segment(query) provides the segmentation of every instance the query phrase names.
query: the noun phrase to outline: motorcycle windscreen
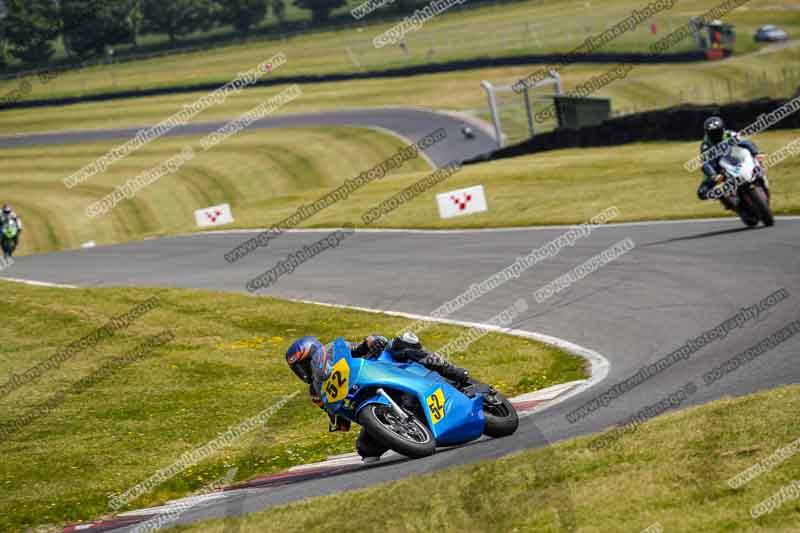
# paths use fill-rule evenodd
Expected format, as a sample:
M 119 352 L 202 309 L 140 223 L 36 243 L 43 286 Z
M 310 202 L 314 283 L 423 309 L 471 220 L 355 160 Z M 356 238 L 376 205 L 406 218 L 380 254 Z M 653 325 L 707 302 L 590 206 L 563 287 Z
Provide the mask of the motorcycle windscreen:
M 357 377 L 351 356 L 349 345 L 342 337 L 334 341 L 333 348 L 330 360 L 326 361 L 325 376 L 321 386 L 320 396 L 327 409 L 332 412 L 341 407 Z
M 730 176 L 741 179 L 744 181 L 752 181 L 753 174 L 755 169 L 755 162 L 749 151 L 739 146 L 735 146 L 720 160 L 720 164 Z

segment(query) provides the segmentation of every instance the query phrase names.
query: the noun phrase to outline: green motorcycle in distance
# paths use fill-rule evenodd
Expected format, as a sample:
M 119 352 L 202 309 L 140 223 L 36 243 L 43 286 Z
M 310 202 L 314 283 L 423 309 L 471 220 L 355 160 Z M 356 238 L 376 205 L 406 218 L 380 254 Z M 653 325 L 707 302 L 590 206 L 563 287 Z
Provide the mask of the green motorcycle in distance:
M 19 230 L 18 226 L 14 223 L 9 223 L 2 227 L 1 242 L 4 258 L 11 258 L 17 246 Z

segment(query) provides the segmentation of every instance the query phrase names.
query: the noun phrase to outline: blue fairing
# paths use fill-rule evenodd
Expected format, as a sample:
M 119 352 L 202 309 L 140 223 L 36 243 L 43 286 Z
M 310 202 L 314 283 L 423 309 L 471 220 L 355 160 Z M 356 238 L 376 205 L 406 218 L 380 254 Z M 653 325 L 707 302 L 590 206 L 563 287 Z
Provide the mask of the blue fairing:
M 346 358 L 349 368 L 349 393 L 346 400 L 328 403 L 328 398 L 323 390 L 322 399 L 329 410 L 355 420 L 360 409 L 371 403 L 387 403 L 384 398 L 371 394 L 366 397 L 359 397 L 359 391 L 378 389 L 401 391 L 416 396 L 423 407 L 427 423 L 439 445 L 452 445 L 470 441 L 481 436 L 485 422 L 482 408 L 483 398 L 479 395 L 471 399 L 452 386 L 437 373 L 415 363 L 395 363 L 387 352 L 382 353 L 376 360 L 352 358 L 347 343 L 342 339 L 337 339 L 334 344 L 333 365 Z M 348 405 L 353 399 L 357 399 L 356 405 Z

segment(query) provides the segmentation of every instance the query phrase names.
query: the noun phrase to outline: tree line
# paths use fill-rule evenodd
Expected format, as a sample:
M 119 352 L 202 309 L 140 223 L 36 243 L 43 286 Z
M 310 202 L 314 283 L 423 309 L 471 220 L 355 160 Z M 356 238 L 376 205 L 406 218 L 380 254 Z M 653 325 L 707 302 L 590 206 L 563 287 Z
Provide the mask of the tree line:
M 55 53 L 55 41 L 61 36 L 66 55 L 81 59 L 105 53 L 112 46 L 122 44 L 136 44 L 137 36 L 145 34 L 166 34 L 173 46 L 182 37 L 198 31 L 207 31 L 217 26 L 231 25 L 237 33 L 246 36 L 270 14 L 278 21 L 285 20 L 286 1 L 292 1 L 294 6 L 311 12 L 312 24 L 326 23 L 333 10 L 345 5 L 348 0 L 0 0 L 0 67 L 10 56 L 26 64 L 39 64 L 47 62 Z

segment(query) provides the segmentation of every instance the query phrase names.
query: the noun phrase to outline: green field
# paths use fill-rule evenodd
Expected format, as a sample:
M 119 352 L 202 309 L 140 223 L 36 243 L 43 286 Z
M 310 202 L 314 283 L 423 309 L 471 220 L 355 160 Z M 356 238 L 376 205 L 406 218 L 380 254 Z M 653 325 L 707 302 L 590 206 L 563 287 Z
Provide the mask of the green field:
M 250 69 L 278 51 L 285 51 L 290 61 L 274 75 L 334 73 L 488 56 L 492 57 L 569 51 L 579 45 L 587 36 L 597 34 L 630 15 L 631 10 L 643 8 L 646 3 L 636 0 L 611 0 L 602 4 L 582 1 L 532 0 L 528 2 L 507 4 L 444 14 L 426 23 L 421 29 L 406 36 L 406 53 L 395 45 L 376 50 L 371 44 L 373 37 L 389 29 L 394 23 L 304 35 L 284 41 L 262 41 L 127 63 L 91 67 L 63 74 L 46 85 L 34 81 L 30 98 L 40 98 L 83 95 L 101 92 L 212 82 L 224 83 L 234 78 L 238 72 Z M 751 38 L 755 28 L 765 23 L 777 23 L 794 33 L 800 30 L 800 14 L 788 0 L 751 0 L 748 4 L 736 10 L 726 19 L 736 24 L 739 35 L 737 52 L 744 53 L 758 48 Z M 719 0 L 681 0 L 671 9 L 655 16 L 659 34 L 650 34 L 649 21 L 605 46 L 601 51 L 646 51 L 648 45 L 691 17 L 719 4 Z M 12 89 L 19 82 L 13 80 L 0 83 L 0 95 Z M 688 50 L 690 43 L 686 40 L 673 51 Z
M 800 84 L 800 48 L 792 48 L 767 54 L 735 57 L 726 61 L 676 65 L 636 65 L 624 80 L 618 80 L 598 91 L 594 96 L 611 98 L 614 112 L 662 108 L 684 102 L 706 103 L 749 100 L 760 97 L 787 97 L 794 94 Z M 495 68 L 411 77 L 401 80 L 381 79 L 302 85 L 303 96 L 278 109 L 275 114 L 339 110 L 354 107 L 410 106 L 466 112 L 488 120 L 486 96 L 479 83 L 484 78 L 497 85 L 511 84 L 535 71 L 537 66 Z M 150 126 L 163 120 L 205 95 L 201 93 L 185 94 L 0 112 L 0 135 L 63 130 Z M 231 118 L 249 110 L 280 91 L 282 87 L 247 90 L 207 109 L 195 117 L 194 122 Z M 569 65 L 562 73 L 565 92 L 617 66 L 616 65 Z M 513 103 L 512 112 L 520 122 L 525 120 L 521 98 L 501 98 L 501 102 Z
M 800 462 L 795 456 L 737 490 L 727 486 L 727 480 L 796 440 L 796 414 L 800 406 L 800 386 L 795 385 L 734 399 L 726 399 L 652 419 L 611 447 L 596 451 L 586 447 L 593 437 L 583 437 L 540 450 L 525 451 L 498 460 L 458 467 L 357 491 L 308 500 L 235 519 L 199 523 L 195 526 L 174 528 L 169 531 L 216 532 L 228 531 L 285 533 L 326 530 L 333 516 L 353 530 L 368 532 L 478 532 L 511 531 L 525 532 L 632 533 L 659 524 L 664 532 L 797 532 L 800 501 L 790 499 L 772 512 L 753 520 L 749 510 L 800 477 Z
M 90 239 L 101 245 L 149 237 L 195 231 L 193 210 L 226 202 L 231 204 L 236 223 L 225 228 L 268 227 L 290 215 L 299 205 L 312 203 L 338 185 L 379 163 L 403 144 L 399 139 L 359 128 L 312 128 L 304 130 L 271 130 L 244 132 L 206 153 L 201 152 L 176 173 L 160 179 L 101 218 L 86 217 L 85 209 L 133 176 L 178 153 L 187 142 L 198 144 L 197 138 L 164 138 L 137 152 L 79 186 L 68 190 L 60 180 L 116 145 L 108 143 L 61 147 L 56 155 L 50 147 L 0 150 L 0 160 L 7 171 L 0 178 L 4 201 L 10 201 L 26 223 L 20 255 L 76 247 Z M 372 227 L 411 228 L 473 228 L 578 223 L 615 204 L 621 211 L 620 221 L 726 216 L 718 203 L 697 201 L 695 192 L 701 178 L 682 169 L 685 161 L 698 153 L 699 142 L 680 143 L 645 143 L 606 148 L 560 150 L 466 167 L 400 209 L 374 223 Z M 366 186 L 309 219 L 304 227 L 338 227 L 348 223 L 364 226 L 361 214 L 431 172 L 422 159 L 415 159 L 387 177 Z M 490 211 L 468 217 L 440 220 L 434 199 L 435 193 L 483 183 Z M 800 158 L 793 158 L 772 169 L 773 210 L 778 214 L 800 214 Z M 797 130 L 763 133 L 754 139 L 764 152 L 773 152 L 797 138 Z
M 282 356 L 293 339 L 308 333 L 327 341 L 340 336 L 356 340 L 373 333 L 392 335 L 408 324 L 406 319 L 263 298 L 198 291 L 138 289 L 51 289 L 0 282 L 4 303 L 16 312 L 4 318 L 6 327 L 0 330 L 0 374 L 3 386 L 11 372 L 19 374 L 54 355 L 60 349 L 153 296 L 158 306 L 113 336 L 83 350 L 34 381 L 24 384 L 0 400 L 0 531 L 18 531 L 35 526 L 93 519 L 108 513 L 108 496 L 123 492 L 231 427 L 270 407 L 290 393 L 300 392 L 261 427 L 143 496 L 134 504 L 145 505 L 184 495 L 223 475 L 232 465 L 238 468 L 236 480 L 322 459 L 332 454 L 352 451 L 357 432 L 329 435 L 327 417 L 307 399 L 307 390 L 287 368 Z M 452 359 L 510 395 L 583 377 L 583 361 L 541 344 L 491 333 L 473 344 L 466 353 Z M 164 329 L 172 330 L 175 339 L 125 366 L 114 362 Z M 108 363 L 113 370 L 91 387 L 73 389 L 43 413 L 42 404 Z M 460 327 L 434 326 L 420 334 L 426 345 L 435 350 L 463 331 Z M 28 424 L 7 433 L 8 425 L 16 418 L 39 413 Z

